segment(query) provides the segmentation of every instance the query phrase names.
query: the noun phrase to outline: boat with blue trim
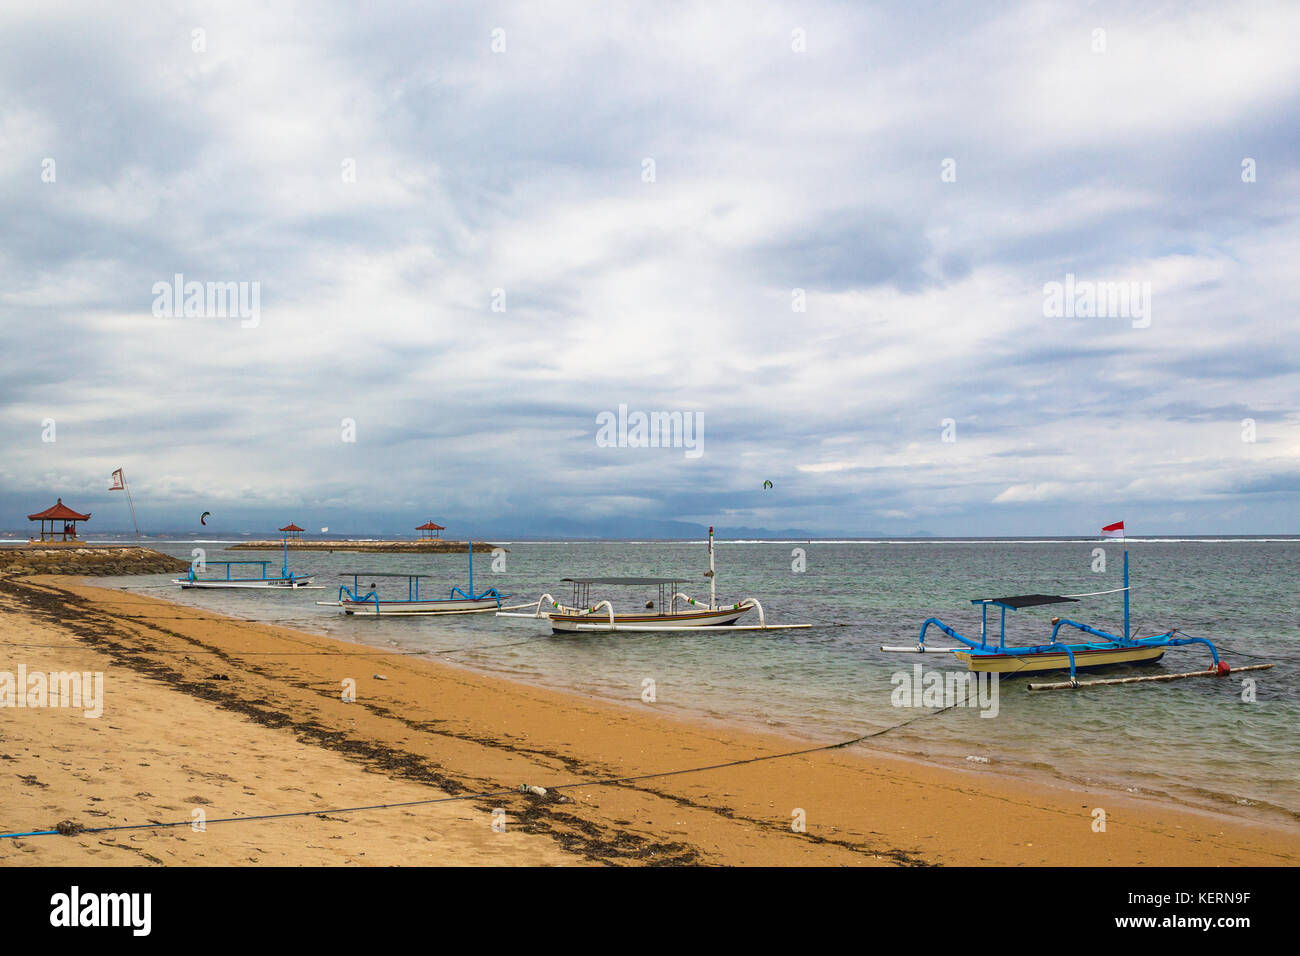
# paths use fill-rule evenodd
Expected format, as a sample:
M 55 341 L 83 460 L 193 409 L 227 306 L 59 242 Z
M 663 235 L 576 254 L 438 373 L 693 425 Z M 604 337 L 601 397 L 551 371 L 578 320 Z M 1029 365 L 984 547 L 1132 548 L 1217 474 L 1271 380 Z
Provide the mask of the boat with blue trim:
M 1136 637 L 1131 626 L 1129 555 L 1124 551 L 1123 587 L 1102 591 L 1069 595 L 1033 594 L 971 599 L 982 610 L 979 640 L 968 638 L 936 617 L 929 618 L 922 624 L 916 647 L 882 645 L 882 651 L 897 653 L 950 653 L 974 672 L 1008 675 L 1069 670 L 1069 680 L 1058 685 L 1030 685 L 1030 690 L 1085 686 L 1076 681 L 1078 670 L 1122 664 L 1138 664 L 1158 662 L 1169 648 L 1198 644 L 1208 647 L 1213 661 L 1206 671 L 1095 682 L 1113 683 L 1208 675 L 1221 676 L 1241 670 L 1265 669 L 1269 664 L 1233 669 L 1221 660 L 1215 644 L 1204 638 L 1188 636 L 1176 629 L 1144 637 Z M 1007 645 L 1006 612 L 1031 607 L 1065 603 L 1078 603 L 1079 599 L 1113 593 L 1123 593 L 1123 632 L 1121 636 L 1065 617 L 1051 618 L 1052 630 L 1048 643 L 1023 646 Z M 933 627 L 959 643 L 955 647 L 936 647 L 926 643 L 927 632 Z M 988 609 L 998 608 L 1000 618 L 996 640 L 989 632 Z M 1062 629 L 1072 629 L 1086 635 L 1086 639 L 1061 640 Z
M 179 585 L 183 589 L 280 589 L 289 590 L 320 587 L 312 584 L 314 574 L 305 572 L 292 572 L 288 566 L 287 533 L 283 541 L 284 553 L 280 574 L 268 574 L 269 561 L 244 560 L 240 561 L 210 561 L 198 559 L 191 563 L 184 578 L 174 579 L 172 583 Z M 241 566 L 260 567 L 260 573 L 256 575 L 237 576 L 232 569 Z M 200 577 L 210 566 L 224 569 L 224 576 L 210 577 Z
M 447 598 L 421 597 L 420 582 L 432 576 L 427 574 L 402 572 L 368 572 L 358 571 L 344 572 L 341 577 L 352 577 L 352 586 L 340 585 L 337 601 L 315 602 L 321 606 L 339 607 L 347 615 L 371 615 L 375 616 L 460 614 L 502 611 L 502 602 L 513 595 L 499 593 L 495 587 L 476 594 L 473 581 L 473 541 L 468 543 L 469 565 L 469 582 L 467 590 L 456 587 L 451 588 Z M 406 598 L 379 597 L 377 580 L 386 578 L 406 578 L 408 591 Z M 370 579 L 369 588 L 364 591 L 359 581 Z

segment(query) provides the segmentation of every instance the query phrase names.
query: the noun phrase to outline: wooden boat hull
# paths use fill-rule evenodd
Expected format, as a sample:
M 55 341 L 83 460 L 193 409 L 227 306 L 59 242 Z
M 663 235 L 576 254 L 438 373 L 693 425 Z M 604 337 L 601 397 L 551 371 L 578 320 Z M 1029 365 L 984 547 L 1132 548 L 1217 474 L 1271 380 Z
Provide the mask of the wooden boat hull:
M 316 602 L 324 606 L 339 606 L 345 614 L 365 616 L 405 616 L 494 612 L 499 609 L 500 603 L 496 597 L 479 599 L 410 600 L 405 601 L 379 600 L 377 607 L 375 601 L 359 601 L 347 600 L 331 602 Z
M 312 576 L 305 576 L 292 579 L 250 580 L 202 580 L 174 579 L 173 583 L 178 585 L 183 589 L 264 589 L 287 590 L 311 586 Z
M 724 625 L 730 625 L 750 610 L 748 605 L 738 609 L 734 608 L 699 611 L 692 611 L 669 615 L 616 613 L 614 617 L 615 628 L 624 625 L 634 625 L 640 630 L 673 630 Z M 554 632 L 578 632 L 596 629 L 609 629 L 609 613 L 596 612 L 584 614 L 548 614 Z
M 993 654 L 973 653 L 967 650 L 954 651 L 954 656 L 963 661 L 971 671 L 989 673 L 1031 673 L 1061 670 L 1069 671 L 1070 662 L 1066 653 L 1055 651 L 1031 654 Z M 1075 665 L 1077 670 L 1120 664 L 1150 663 L 1160 660 L 1165 651 L 1166 647 L 1143 647 L 1129 648 L 1078 649 L 1074 651 Z

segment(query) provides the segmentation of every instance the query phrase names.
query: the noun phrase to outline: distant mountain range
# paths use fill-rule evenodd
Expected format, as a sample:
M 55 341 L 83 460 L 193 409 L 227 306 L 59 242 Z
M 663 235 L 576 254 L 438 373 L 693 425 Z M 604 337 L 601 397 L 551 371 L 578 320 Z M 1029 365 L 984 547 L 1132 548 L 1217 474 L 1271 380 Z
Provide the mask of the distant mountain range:
M 533 520 L 512 524 L 499 519 L 487 524 L 448 528 L 442 536 L 459 542 L 469 538 L 479 541 L 654 540 L 699 540 L 708 536 L 708 525 L 668 520 L 628 518 L 586 522 L 561 518 Z M 734 540 L 748 538 L 778 538 L 783 541 L 822 537 L 873 538 L 936 537 L 926 530 L 907 533 L 876 531 L 836 533 L 832 535 L 803 528 L 752 528 L 747 525 L 714 525 L 714 536 L 720 540 Z M 142 537 L 189 541 L 196 537 L 217 540 L 245 537 L 260 540 L 280 537 L 274 529 L 258 528 L 254 532 L 217 527 L 142 529 Z M 303 538 L 415 538 L 417 533 L 390 528 L 338 527 L 331 525 L 328 534 L 309 528 Z M 135 536 L 131 528 L 86 528 L 87 540 L 122 540 Z M 0 537 L 27 538 L 26 528 L 15 531 L 0 531 Z
M 520 540 L 533 539 L 700 539 L 707 536 L 708 525 L 673 520 L 634 518 L 618 518 L 595 521 L 582 521 L 564 518 L 551 518 L 515 524 L 494 522 L 484 533 L 484 537 L 512 538 Z M 739 526 L 729 527 L 718 525 L 715 529 L 715 536 L 721 538 L 809 538 L 815 536 L 805 529 L 774 529 Z
M 473 539 L 489 541 L 499 540 L 674 539 L 698 540 L 707 537 L 708 525 L 682 521 L 630 517 L 585 521 L 567 518 L 540 518 L 532 516 L 515 521 L 504 519 L 452 525 L 443 536 L 455 540 Z M 820 537 L 874 538 L 934 537 L 924 530 L 907 533 L 876 531 L 840 533 L 829 535 L 802 528 L 777 528 L 715 525 L 715 537 L 721 539 L 808 539 Z M 175 527 L 155 530 L 141 529 L 145 537 L 189 540 L 194 538 L 227 539 L 243 537 L 276 538 L 275 525 L 248 530 L 210 525 L 206 527 Z M 328 533 L 321 534 L 318 528 L 308 528 L 305 538 L 356 538 L 361 537 L 416 538 L 414 530 L 348 522 L 342 526 L 331 525 Z M 134 533 L 128 528 L 86 528 L 83 532 L 93 539 L 130 538 Z M 27 528 L 9 532 L 0 531 L 0 536 L 26 538 Z

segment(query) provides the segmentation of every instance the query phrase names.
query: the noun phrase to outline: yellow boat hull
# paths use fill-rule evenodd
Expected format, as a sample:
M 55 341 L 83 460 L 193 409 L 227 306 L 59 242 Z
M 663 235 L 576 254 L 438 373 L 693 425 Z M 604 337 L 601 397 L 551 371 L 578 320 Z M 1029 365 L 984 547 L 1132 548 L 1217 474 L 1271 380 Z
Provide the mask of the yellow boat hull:
M 956 651 L 953 655 L 962 660 L 971 671 L 993 673 L 1030 673 L 1070 669 L 1069 657 L 1063 652 L 1051 652 L 1029 655 L 998 654 L 994 655 L 974 654 L 967 651 Z M 1090 650 L 1081 650 L 1074 653 L 1076 669 L 1122 664 L 1145 663 L 1158 661 L 1167 649 L 1163 647 L 1139 647 Z

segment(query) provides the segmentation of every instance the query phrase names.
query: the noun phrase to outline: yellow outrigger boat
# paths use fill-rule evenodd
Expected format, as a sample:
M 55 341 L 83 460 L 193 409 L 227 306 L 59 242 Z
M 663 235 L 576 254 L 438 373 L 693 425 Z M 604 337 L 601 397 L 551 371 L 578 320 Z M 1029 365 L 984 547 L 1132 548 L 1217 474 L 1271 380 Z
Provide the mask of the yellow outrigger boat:
M 1176 629 L 1147 637 L 1133 637 L 1130 622 L 1130 589 L 1128 551 L 1124 551 L 1123 587 L 1105 591 L 1068 595 L 1033 594 L 971 600 L 982 608 L 979 640 L 969 639 L 937 618 L 928 618 L 923 624 L 915 647 L 882 645 L 882 651 L 900 653 L 948 652 L 964 663 L 970 671 L 1004 675 L 1069 670 L 1069 681 L 1051 684 L 1029 684 L 1029 690 L 1074 688 L 1104 683 L 1123 683 L 1197 676 L 1221 676 L 1245 670 L 1267 669 L 1272 663 L 1233 669 L 1221 660 L 1214 644 L 1203 638 L 1186 636 Z M 1006 611 L 1060 603 L 1076 603 L 1080 598 L 1123 592 L 1124 626 L 1122 637 L 1067 618 L 1053 618 L 1050 643 L 1026 646 L 1008 646 L 1006 640 Z M 1079 683 L 1078 670 L 1122 664 L 1153 663 L 1160 660 L 1168 648 L 1200 643 L 1209 648 L 1213 661 L 1207 670 L 1179 674 L 1135 677 Z M 927 631 L 933 626 L 961 644 L 955 647 L 935 647 L 925 643 Z M 1000 626 L 996 643 L 990 637 L 987 618 L 990 606 L 1000 609 Z M 1058 639 L 1062 628 L 1074 628 L 1093 639 L 1066 642 Z

